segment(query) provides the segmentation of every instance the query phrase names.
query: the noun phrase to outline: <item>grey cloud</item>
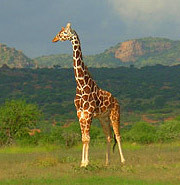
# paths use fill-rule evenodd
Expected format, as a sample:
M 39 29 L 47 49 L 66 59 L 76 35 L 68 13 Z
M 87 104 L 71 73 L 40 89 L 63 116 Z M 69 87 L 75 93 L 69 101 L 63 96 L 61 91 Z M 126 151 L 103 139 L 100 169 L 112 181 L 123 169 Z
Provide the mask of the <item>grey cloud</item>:
M 64 43 L 52 44 L 51 41 L 55 34 L 60 30 L 61 26 L 65 26 L 68 21 L 72 22 L 72 27 L 76 29 L 80 36 L 84 54 L 90 54 L 102 52 L 105 49 L 121 41 L 135 37 L 154 36 L 159 36 L 164 35 L 171 38 L 178 38 L 178 22 L 173 22 L 174 18 L 164 21 L 164 19 L 160 17 L 160 21 L 156 27 L 154 23 L 151 26 L 141 19 L 138 16 L 143 15 L 143 11 L 138 7 L 132 4 L 133 5 L 124 4 L 124 9 L 127 6 L 134 7 L 142 13 L 137 16 L 131 15 L 129 11 L 127 15 L 121 12 L 120 5 L 116 2 L 125 2 L 125 0 L 110 0 L 103 1 L 91 0 L 30 0 L 32 1 L 25 0 L 0 0 L 0 21 L 1 25 L 0 34 L 0 42 L 7 44 L 8 46 L 15 47 L 24 51 L 28 56 L 32 57 L 57 53 L 71 53 L 71 47 L 70 43 Z M 136 21 L 132 20 L 130 16 L 137 17 Z M 126 0 L 126 1 L 133 4 L 133 0 Z M 145 12 L 144 17 L 148 18 Z M 167 2 L 171 0 L 163 0 Z M 163 5 L 167 7 L 167 4 Z

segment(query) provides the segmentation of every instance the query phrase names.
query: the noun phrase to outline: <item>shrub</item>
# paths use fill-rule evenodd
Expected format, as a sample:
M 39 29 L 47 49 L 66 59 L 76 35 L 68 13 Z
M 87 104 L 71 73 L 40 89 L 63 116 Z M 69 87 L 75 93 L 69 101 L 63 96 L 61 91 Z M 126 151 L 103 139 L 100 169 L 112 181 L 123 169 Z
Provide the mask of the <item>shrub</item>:
M 42 131 L 42 133 L 41 142 L 45 143 L 58 144 L 65 145 L 67 147 L 71 147 L 75 145 L 80 141 L 81 141 L 81 134 L 79 124 L 75 123 L 72 123 L 66 127 L 58 126 L 50 127 L 50 130 L 46 131 Z
M 176 120 L 170 120 L 172 121 L 167 121 L 165 122 L 161 125 L 160 126 L 157 132 L 157 136 L 159 141 L 164 142 L 172 141 L 180 139 L 180 121 Z
M 136 142 L 144 144 L 152 143 L 156 141 L 156 129 L 148 123 L 144 122 L 137 122 L 139 123 L 135 123 L 130 130 L 126 131 L 124 131 L 122 135 L 122 139 L 128 141 L 132 142 Z
M 100 139 L 104 139 L 105 135 L 104 136 L 103 130 L 100 126 L 100 128 L 96 126 L 93 126 L 92 124 L 90 131 L 90 135 L 91 141 L 95 141 Z
M 177 116 L 175 119 L 175 120 L 180 121 L 180 116 Z
M 79 142 L 81 141 L 81 132 L 80 128 L 79 123 L 72 123 L 67 127 L 63 128 L 62 136 L 66 146 L 69 147 L 71 147 L 75 145 Z
M 81 143 L 81 133 L 80 126 L 78 122 L 77 122 L 64 126 L 59 126 L 57 125 L 53 127 L 51 127 L 47 130 L 45 131 L 41 130 L 43 131 L 40 133 L 42 135 L 41 140 L 41 142 L 46 143 L 59 144 L 64 145 L 67 147 L 72 147 L 78 144 L 79 143 Z M 93 126 L 92 124 L 90 131 L 91 143 L 100 139 L 103 137 L 104 140 L 104 135 L 102 131 L 102 128 L 98 128 L 97 126 Z
M 36 126 L 38 121 L 39 121 L 41 114 L 36 105 L 32 104 L 27 104 L 26 101 L 22 100 L 9 100 L 5 102 L 5 103 L 0 109 L 0 144 L 10 144 L 16 140 L 17 139 L 30 136 L 29 135 L 29 131 Z
M 31 145 L 34 146 L 38 145 L 40 140 L 43 136 L 43 133 L 39 133 L 37 132 L 33 135 L 31 135 L 27 134 L 26 136 L 22 137 L 16 139 L 16 144 L 20 145 L 21 146 Z

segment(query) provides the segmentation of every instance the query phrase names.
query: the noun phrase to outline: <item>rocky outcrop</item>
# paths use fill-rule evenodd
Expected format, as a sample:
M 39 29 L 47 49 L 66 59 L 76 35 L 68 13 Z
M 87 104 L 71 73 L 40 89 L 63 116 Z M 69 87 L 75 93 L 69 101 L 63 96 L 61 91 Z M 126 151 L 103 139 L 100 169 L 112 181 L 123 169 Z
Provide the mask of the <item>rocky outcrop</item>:
M 160 41 L 154 42 L 134 40 L 130 40 L 128 41 L 122 42 L 119 46 L 114 52 L 114 54 L 115 58 L 119 59 L 123 62 L 136 62 L 139 57 L 147 54 L 158 53 L 164 52 L 163 51 L 171 48 L 171 43 L 169 42 L 162 42 Z
M 10 67 L 21 68 L 25 68 L 34 67 L 34 63 L 33 60 L 24 55 L 22 51 L 21 50 L 17 50 L 14 48 L 7 47 L 5 44 L 1 44 L 0 42 L 0 66 L 3 66 L 5 64 L 9 66 Z
M 120 46 L 115 52 L 115 58 L 117 58 L 121 60 L 123 62 L 135 62 L 137 57 L 142 56 L 145 52 L 142 47 L 142 43 L 139 42 L 135 40 L 131 40 L 129 41 L 123 42 Z

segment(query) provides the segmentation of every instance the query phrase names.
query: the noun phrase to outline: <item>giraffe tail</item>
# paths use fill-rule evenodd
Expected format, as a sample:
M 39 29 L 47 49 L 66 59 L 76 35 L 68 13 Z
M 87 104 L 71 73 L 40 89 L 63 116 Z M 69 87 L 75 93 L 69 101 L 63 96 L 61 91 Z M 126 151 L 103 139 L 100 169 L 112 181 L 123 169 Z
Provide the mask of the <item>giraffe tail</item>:
M 113 152 L 114 154 L 115 147 L 117 143 L 116 137 L 114 133 L 114 143 L 113 148 Z

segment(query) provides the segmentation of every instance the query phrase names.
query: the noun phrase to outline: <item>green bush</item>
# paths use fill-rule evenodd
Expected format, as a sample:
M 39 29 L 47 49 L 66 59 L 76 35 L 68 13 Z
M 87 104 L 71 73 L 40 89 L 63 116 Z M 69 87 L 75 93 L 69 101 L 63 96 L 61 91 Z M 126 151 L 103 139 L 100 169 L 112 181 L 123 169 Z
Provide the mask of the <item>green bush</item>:
M 72 123 L 67 127 L 63 128 L 62 137 L 64 141 L 64 143 L 67 147 L 71 147 L 75 145 L 79 142 L 81 141 L 81 133 L 79 123 Z
M 43 134 L 41 133 L 36 132 L 34 135 L 31 135 L 27 134 L 26 136 L 16 139 L 16 144 L 22 146 L 28 146 L 26 145 L 34 146 L 38 145 L 40 140 L 41 139 Z
M 59 126 L 57 125 L 53 127 L 51 127 L 47 130 L 42 130 L 41 137 L 41 142 L 44 143 L 58 144 L 63 145 L 67 147 L 71 147 L 76 145 L 79 143 L 81 143 L 81 133 L 80 126 L 78 122 L 77 122 L 64 126 Z M 91 126 L 90 132 L 91 142 L 92 143 L 93 143 L 98 140 L 98 141 L 102 139 L 103 138 L 104 140 L 104 135 L 102 131 L 102 128 L 98 128 L 97 126 Z
M 7 100 L 4 105 L 0 108 L 0 143 L 1 145 L 6 144 L 12 144 L 17 139 L 21 139 L 29 136 L 29 131 L 37 126 L 37 124 L 39 121 L 41 116 L 41 112 L 39 111 L 37 106 L 33 104 L 29 104 L 25 102 L 27 101 L 21 100 Z
M 159 141 L 164 142 L 172 141 L 180 139 L 180 121 L 176 120 L 170 120 L 172 121 L 167 121 L 165 122 L 161 125 L 160 126 L 157 132 L 157 136 Z
M 58 126 L 50 127 L 50 130 L 47 131 L 43 130 L 41 134 L 41 141 L 39 142 L 46 143 L 56 144 L 65 145 L 67 147 L 71 147 L 75 145 L 80 141 L 81 141 L 81 134 L 79 124 L 75 123 L 71 123 L 70 125 L 62 127 L 63 126 Z
M 156 129 L 148 123 L 144 122 L 137 122 L 139 123 L 135 123 L 130 130 L 128 130 L 121 132 L 123 133 L 122 135 L 122 139 L 126 141 L 142 143 L 143 144 L 147 144 L 152 143 L 156 141 Z
M 175 119 L 175 120 L 180 121 L 180 116 L 177 116 Z
M 92 124 L 90 131 L 90 137 L 92 142 L 94 142 L 98 140 L 104 139 L 105 135 L 104 136 L 103 129 L 101 127 L 93 126 Z

